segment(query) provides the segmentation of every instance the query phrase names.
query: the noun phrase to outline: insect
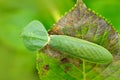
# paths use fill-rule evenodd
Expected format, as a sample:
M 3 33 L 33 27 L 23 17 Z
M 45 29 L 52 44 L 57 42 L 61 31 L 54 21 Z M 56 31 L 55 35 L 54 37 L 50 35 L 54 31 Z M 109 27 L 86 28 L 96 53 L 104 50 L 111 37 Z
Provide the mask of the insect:
M 49 35 L 44 27 L 39 21 L 35 20 L 36 21 L 32 21 L 30 24 L 29 23 L 27 27 L 25 27 L 21 35 L 23 39 L 23 41 L 25 45 L 29 50 L 36 51 L 41 49 L 45 46 L 48 45 L 61 52 L 62 53 L 64 53 L 70 56 L 73 56 L 79 59 L 83 59 L 91 62 L 98 63 L 107 63 L 111 61 L 112 61 L 113 58 L 111 53 L 108 50 L 101 46 L 91 42 L 84 40 L 73 37 L 68 36 L 64 35 Z

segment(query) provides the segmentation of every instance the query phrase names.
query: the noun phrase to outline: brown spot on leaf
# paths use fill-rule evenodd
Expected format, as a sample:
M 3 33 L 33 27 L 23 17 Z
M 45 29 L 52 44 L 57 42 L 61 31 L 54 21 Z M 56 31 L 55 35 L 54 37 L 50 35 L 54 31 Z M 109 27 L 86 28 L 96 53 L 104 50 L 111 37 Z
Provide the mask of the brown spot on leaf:
M 60 59 L 62 55 L 59 51 L 55 49 L 50 46 L 47 45 L 46 47 L 42 49 L 42 52 L 47 54 L 47 55 L 55 58 Z
M 66 58 L 62 58 L 61 61 L 63 63 L 68 63 L 70 61 Z
M 60 27 L 56 26 L 54 27 L 47 33 L 52 34 L 56 34 L 60 35 L 61 33 Z
M 71 67 L 70 66 L 66 66 L 64 70 L 65 74 L 66 73 L 70 70 Z
M 48 70 L 49 70 L 49 65 L 45 65 L 43 66 L 42 75 L 46 75 Z
M 38 65 L 40 63 L 40 59 L 38 57 L 37 61 Z
M 49 70 L 49 65 L 45 65 L 44 67 L 43 65 L 44 70 Z

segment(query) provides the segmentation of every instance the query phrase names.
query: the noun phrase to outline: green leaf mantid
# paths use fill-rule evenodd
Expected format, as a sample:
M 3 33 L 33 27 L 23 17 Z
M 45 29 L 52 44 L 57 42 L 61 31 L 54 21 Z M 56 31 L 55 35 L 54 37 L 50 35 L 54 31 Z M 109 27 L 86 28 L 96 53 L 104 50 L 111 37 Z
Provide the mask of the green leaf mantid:
M 61 53 L 65 53 L 67 55 L 72 56 L 79 59 L 84 59 L 84 60 L 96 63 L 107 63 L 111 61 L 112 61 L 113 58 L 111 54 L 108 50 L 101 46 L 91 42 L 81 39 L 77 38 L 64 35 L 49 35 L 46 30 L 45 28 L 39 21 L 35 20 L 33 21 L 25 27 L 21 35 L 23 39 L 25 46 L 29 49 L 33 51 L 39 50 L 46 46 L 47 45 L 48 45 L 61 52 Z

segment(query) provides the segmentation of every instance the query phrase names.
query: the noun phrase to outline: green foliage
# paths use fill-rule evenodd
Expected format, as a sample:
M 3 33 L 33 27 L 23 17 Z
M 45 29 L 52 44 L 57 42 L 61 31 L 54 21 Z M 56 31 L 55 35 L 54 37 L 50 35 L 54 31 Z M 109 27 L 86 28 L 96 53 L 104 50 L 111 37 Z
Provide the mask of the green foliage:
M 56 35 L 54 34 L 61 35 L 66 35 L 79 38 L 82 39 L 98 44 L 102 46 L 111 52 L 113 56 L 113 60 L 111 63 L 107 64 L 97 64 L 85 62 L 84 60 L 80 60 L 77 58 L 66 55 L 65 51 L 64 51 L 63 47 L 65 47 L 66 52 L 68 52 L 74 46 L 70 47 L 70 49 L 69 50 L 69 46 L 67 48 L 64 46 L 61 45 L 62 47 L 59 46 L 62 42 L 67 41 L 69 42 L 70 38 L 68 41 L 66 37 L 65 40 L 62 39 L 58 45 L 56 43 L 52 48 L 52 45 L 49 45 L 42 50 L 42 52 L 49 56 L 50 58 L 54 58 L 59 61 L 57 62 L 62 64 L 58 65 L 61 67 L 66 74 L 68 74 L 73 77 L 77 80 L 114 80 L 118 80 L 119 72 L 120 63 L 119 62 L 120 56 L 119 52 L 120 50 L 119 35 L 107 20 L 104 18 L 98 15 L 94 12 L 86 7 L 82 0 L 78 0 L 78 1 L 75 7 L 69 12 L 60 19 L 53 27 L 49 32 L 50 35 Z M 45 76 L 51 75 L 46 73 L 46 74 L 42 75 Z M 74 76 L 75 74 L 73 73 L 78 73 L 80 74 L 75 76 Z M 80 70 L 77 72 L 75 69 L 76 69 Z M 62 44 L 66 44 L 68 45 L 68 43 L 64 43 Z M 41 71 L 41 73 L 44 73 L 44 71 Z M 73 65 L 68 65 L 68 64 L 72 64 Z M 62 51 L 64 52 L 60 52 L 60 50 Z M 43 63 L 43 65 L 41 64 L 43 67 L 44 65 Z M 38 68 L 42 68 L 42 69 L 44 68 L 40 67 Z M 42 61 L 45 60 L 44 58 Z M 62 67 L 60 66 L 65 65 Z M 78 75 L 82 75 L 83 76 L 80 76 Z M 73 53 L 72 50 L 71 53 Z M 77 57 L 79 55 L 78 53 Z M 78 79 L 78 76 L 80 77 Z M 58 41 L 60 40 L 59 38 Z M 72 40 L 71 43 L 73 42 Z M 60 79 L 55 79 L 58 80 Z M 53 42 L 55 42 L 54 40 Z M 38 64 L 40 64 L 39 62 Z M 74 65 L 74 69 L 73 68 Z M 64 80 L 64 78 L 62 79 Z M 49 70 L 48 71 L 49 73 Z
M 120 17 L 120 13 L 119 15 L 120 11 L 120 8 L 117 7 L 120 7 L 120 5 L 118 1 L 120 0 L 83 0 L 86 4 L 88 7 L 97 12 L 97 14 L 101 14 L 103 16 L 112 24 L 113 24 L 113 26 L 116 30 L 117 31 L 120 33 L 120 23 L 119 25 Z
M 37 64 L 38 62 L 37 67 L 39 74 L 39 76 L 41 80 L 48 80 L 52 79 L 57 80 L 68 80 L 66 79 L 72 80 L 76 80 L 76 79 L 68 74 L 66 74 L 62 68 L 61 69 L 62 65 L 60 67 L 60 65 L 59 61 L 54 58 L 51 57 L 47 55 L 42 53 L 38 53 L 37 56 Z M 73 69 L 75 68 L 76 69 L 74 66 Z
M 36 68 L 36 54 L 31 54 L 24 46 L 20 37 L 21 31 L 22 31 L 24 26 L 25 26 L 31 21 L 34 19 L 38 19 L 41 20 L 44 25 L 46 25 L 46 29 L 49 29 L 51 25 L 53 25 L 54 22 L 52 14 L 49 13 L 53 11 L 49 9 L 51 6 L 48 7 L 47 4 L 40 2 L 43 1 L 47 1 L 53 3 L 50 5 L 54 5 L 61 15 L 65 13 L 64 12 L 69 10 L 74 4 L 74 1 L 70 0 L 63 0 L 59 1 L 55 0 L 18 0 L 0 0 L 0 56 L 0 64 L 1 62 L 0 71 L 0 80 L 39 80 L 39 79 Z M 43 11 L 44 10 L 46 11 Z
M 35 65 L 35 62 L 36 54 L 29 54 L 32 52 L 27 51 L 24 46 L 20 37 L 20 34 L 24 26 L 34 19 L 37 19 L 41 21 L 45 26 L 47 30 L 56 22 L 54 18 L 52 12 L 54 12 L 54 10 L 50 9 L 52 6 L 55 7 L 55 11 L 56 9 L 60 17 L 66 12 L 68 12 L 71 7 L 75 4 L 75 0 L 31 0 L 0 0 L 0 64 L 1 62 L 0 71 L 0 80 L 39 80 L 38 77 Z M 110 20 L 113 24 L 115 29 L 120 32 L 120 27 L 119 23 L 120 19 L 120 5 L 119 0 L 84 0 L 88 7 L 97 12 L 98 12 Z M 118 80 L 119 77 L 112 77 L 117 75 L 116 74 L 119 76 L 119 70 L 116 66 L 120 67 L 119 66 L 118 64 L 120 63 L 118 60 L 113 60 L 116 62 L 110 66 L 96 78 L 96 79 L 100 80 L 99 77 L 105 75 L 106 79 L 107 80 L 107 77 L 109 77 L 108 80 Z M 86 66 L 88 65 L 87 70 L 86 69 L 86 74 L 91 76 L 86 76 L 91 79 L 92 77 L 96 76 L 92 70 L 90 72 L 91 66 L 89 63 L 87 63 Z M 78 77 L 82 76 L 82 71 L 80 75 L 77 75 L 77 71 L 75 75 Z M 95 67 L 93 68 L 95 69 L 91 68 L 95 71 L 100 68 L 96 67 Z M 72 70 L 67 73 L 72 74 L 73 74 Z M 76 71 L 80 70 L 81 66 L 80 68 L 77 68 Z M 101 71 L 100 72 L 104 70 L 104 68 L 100 70 L 97 71 Z M 49 2 L 48 3 L 47 5 L 45 1 Z M 48 6 L 49 3 L 51 6 Z M 90 71 L 89 73 L 87 71 Z M 92 74 L 94 74 L 94 75 L 90 75 Z M 104 79 L 100 79 L 102 80 L 104 80 Z
M 54 80 L 67 80 L 65 79 L 74 80 L 88 80 L 86 79 L 93 80 L 102 80 L 107 79 L 105 80 L 113 79 L 117 80 L 116 75 L 118 75 L 119 71 L 117 73 L 116 70 L 119 70 L 120 64 L 119 63 L 119 59 L 120 57 L 119 52 L 120 48 L 119 39 L 119 35 L 114 29 L 109 22 L 108 22 L 102 17 L 98 15 L 97 14 L 86 7 L 82 0 L 78 0 L 74 8 L 69 12 L 62 17 L 53 27 L 49 32 L 50 36 L 50 40 L 49 40 L 44 44 L 49 43 L 42 49 L 42 53 L 38 53 L 37 57 L 37 68 L 39 72 L 40 79 L 45 80 L 46 80 L 54 78 Z M 97 63 L 105 63 L 107 62 L 111 62 L 108 64 L 94 64 Z M 109 71 L 112 69 L 113 71 L 115 76 L 111 76 L 113 74 Z M 93 62 L 95 63 L 92 63 L 86 62 L 85 60 Z M 112 59 L 112 54 L 114 58 L 114 60 L 113 61 Z M 57 74 L 58 75 L 53 75 L 53 73 Z M 96 43 L 100 45 L 93 44 Z M 68 36 L 64 36 L 64 35 L 68 35 Z M 34 39 L 30 39 L 33 40 L 34 43 Z M 71 37 L 69 37 L 69 36 L 73 36 Z M 78 38 L 74 38 L 74 37 L 76 37 Z M 112 77 L 108 77 L 108 76 L 110 76 Z M 80 39 L 85 39 L 83 40 Z M 96 70 L 93 69 L 98 69 Z

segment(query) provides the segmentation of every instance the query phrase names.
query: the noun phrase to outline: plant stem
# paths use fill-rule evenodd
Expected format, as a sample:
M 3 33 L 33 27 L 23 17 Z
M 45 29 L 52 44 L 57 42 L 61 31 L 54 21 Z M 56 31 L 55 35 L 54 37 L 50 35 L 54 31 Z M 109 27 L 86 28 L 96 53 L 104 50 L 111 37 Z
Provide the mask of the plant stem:
M 83 58 L 83 80 L 86 80 L 86 76 L 85 67 L 85 60 Z

